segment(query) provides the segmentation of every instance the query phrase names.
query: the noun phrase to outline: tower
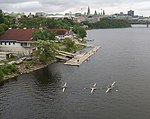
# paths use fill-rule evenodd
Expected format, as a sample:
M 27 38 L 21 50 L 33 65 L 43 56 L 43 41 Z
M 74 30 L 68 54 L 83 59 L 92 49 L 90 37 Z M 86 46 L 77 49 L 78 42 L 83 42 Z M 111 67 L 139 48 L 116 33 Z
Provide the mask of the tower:
M 90 15 L 90 7 L 88 6 L 87 16 L 88 15 Z
M 105 11 L 103 9 L 103 15 L 105 15 Z
M 128 11 L 127 15 L 128 13 L 128 15 L 133 17 L 134 16 L 134 12 L 135 11 L 131 10 L 129 11 Z
M 94 15 L 97 16 L 97 12 L 96 9 Z

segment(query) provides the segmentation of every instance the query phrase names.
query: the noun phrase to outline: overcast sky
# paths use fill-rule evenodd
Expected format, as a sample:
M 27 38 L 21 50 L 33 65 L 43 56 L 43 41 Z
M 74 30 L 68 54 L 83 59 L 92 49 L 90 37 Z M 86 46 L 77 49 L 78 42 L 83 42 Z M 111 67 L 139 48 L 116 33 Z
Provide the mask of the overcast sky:
M 108 14 L 118 13 L 122 12 L 127 13 L 128 10 L 134 10 L 135 12 L 135 14 L 139 15 L 150 16 L 150 0 L 0 0 L 0 9 L 10 12 L 19 12 L 32 13 L 39 12 L 54 13 L 58 13 L 73 12 L 71 13 L 79 12 L 83 12 L 81 13 L 87 12 L 87 7 L 90 6 L 91 12 L 92 14 L 96 9 L 98 13 L 102 11 L 100 10 L 105 10 L 105 13 Z

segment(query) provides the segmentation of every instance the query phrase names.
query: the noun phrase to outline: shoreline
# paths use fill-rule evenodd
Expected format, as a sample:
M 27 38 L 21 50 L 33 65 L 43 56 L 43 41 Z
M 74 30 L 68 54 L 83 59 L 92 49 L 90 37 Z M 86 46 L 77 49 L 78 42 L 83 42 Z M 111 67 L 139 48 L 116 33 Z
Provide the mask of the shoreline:
M 35 71 L 42 69 L 50 65 L 51 64 L 58 62 L 58 60 L 55 60 L 48 62 L 45 64 L 35 64 L 30 66 L 26 66 L 25 62 L 22 63 L 17 65 L 16 66 L 18 70 L 18 73 L 14 74 L 12 74 L 4 76 L 4 79 L 0 80 L 0 84 L 2 84 L 9 81 L 10 80 L 11 80 L 18 77 L 19 76 L 23 74 L 28 74 Z M 85 46 L 84 48 L 78 49 L 78 51 L 79 51 L 86 48 Z
M 8 75 L 5 76 L 4 79 L 3 78 L 0 82 L 0 85 L 4 83 L 9 81 L 10 80 L 14 79 L 23 74 L 28 74 L 33 72 L 44 68 L 50 65 L 51 64 L 56 63 L 54 62 L 58 62 L 56 60 L 54 61 L 52 61 L 46 64 L 43 64 L 35 65 L 29 68 L 25 68 L 23 67 L 24 63 L 20 64 L 21 65 L 16 65 L 19 71 L 19 73 Z

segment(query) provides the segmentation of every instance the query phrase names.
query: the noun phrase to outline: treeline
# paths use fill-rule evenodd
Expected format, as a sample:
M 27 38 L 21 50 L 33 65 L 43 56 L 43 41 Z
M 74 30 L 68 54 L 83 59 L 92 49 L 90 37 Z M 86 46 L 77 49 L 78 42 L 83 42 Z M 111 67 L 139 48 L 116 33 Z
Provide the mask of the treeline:
M 112 28 L 122 28 L 131 27 L 131 25 L 128 21 L 124 20 L 118 20 L 106 18 L 101 19 L 100 21 L 93 23 L 83 22 L 83 24 L 88 25 L 89 28 L 92 29 L 97 29 Z
M 61 28 L 70 30 L 72 29 L 74 33 L 76 33 L 77 34 L 79 38 L 83 38 L 86 37 L 86 31 L 82 26 L 84 25 L 80 23 L 76 23 L 72 20 L 67 18 L 61 19 L 56 19 L 42 18 L 38 17 L 30 18 L 24 16 L 24 17 L 21 18 L 18 23 L 17 27 L 22 28 L 26 27 L 27 28 L 36 28 L 43 27 L 51 29 L 55 29 L 58 28 L 63 29 Z
M 18 22 L 17 26 L 16 27 L 22 28 L 26 27 L 27 28 L 35 28 L 44 27 L 53 29 L 56 28 L 61 28 L 70 29 L 70 27 L 74 27 L 75 25 L 79 25 L 75 23 L 71 20 L 66 18 L 62 19 L 56 19 L 58 20 L 54 19 L 45 18 L 37 17 L 29 18 L 25 16 L 23 16 Z
M 1 35 L 8 29 L 8 25 L 5 23 L 6 19 L 4 17 L 2 13 L 2 10 L 0 10 L 0 35 Z
M 55 29 L 57 28 L 62 29 L 66 29 L 70 30 L 71 29 L 77 34 L 79 38 L 83 38 L 86 37 L 86 32 L 84 28 L 82 26 L 84 25 L 81 23 L 76 23 L 72 20 L 67 18 L 61 19 L 57 19 L 43 18 L 34 16 L 31 18 L 28 17 L 24 15 L 25 16 L 21 16 L 21 18 L 16 19 L 16 18 L 8 16 L 4 16 L 2 12 L 2 10 L 0 10 L 0 35 L 2 35 L 9 27 L 12 28 L 40 28 L 40 27 L 44 28 Z

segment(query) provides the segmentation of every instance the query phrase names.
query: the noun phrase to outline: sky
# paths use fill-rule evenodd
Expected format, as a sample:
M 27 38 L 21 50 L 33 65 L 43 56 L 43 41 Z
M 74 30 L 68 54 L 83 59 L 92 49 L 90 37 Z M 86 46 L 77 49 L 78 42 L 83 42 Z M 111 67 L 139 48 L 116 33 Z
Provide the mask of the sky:
M 128 10 L 134 10 L 136 15 L 149 16 L 150 16 L 150 0 L 0 0 L 0 9 L 4 10 L 2 11 L 13 12 L 22 12 L 26 13 L 26 14 L 31 12 L 32 13 L 40 12 L 51 13 L 64 13 L 71 12 L 73 13 L 80 12 L 82 13 L 87 12 L 88 5 L 90 7 L 91 11 L 92 14 L 96 9 L 97 13 L 99 13 L 103 10 L 105 10 L 105 13 L 109 15 L 111 14 L 118 13 L 122 12 L 126 14 Z

